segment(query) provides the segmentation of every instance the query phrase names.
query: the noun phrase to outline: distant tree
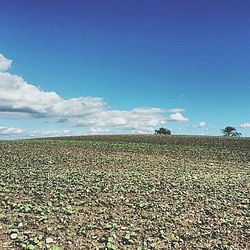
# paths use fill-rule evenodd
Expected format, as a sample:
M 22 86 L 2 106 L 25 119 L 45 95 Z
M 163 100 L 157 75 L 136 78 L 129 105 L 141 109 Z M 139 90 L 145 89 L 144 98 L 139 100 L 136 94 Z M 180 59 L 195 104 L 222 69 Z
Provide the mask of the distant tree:
M 171 131 L 168 129 L 161 127 L 160 129 L 156 130 L 155 129 L 155 134 L 160 134 L 171 135 Z
M 228 137 L 240 137 L 241 135 L 241 133 L 237 132 L 236 128 L 229 126 L 228 126 L 223 129 L 222 130 L 223 136 Z

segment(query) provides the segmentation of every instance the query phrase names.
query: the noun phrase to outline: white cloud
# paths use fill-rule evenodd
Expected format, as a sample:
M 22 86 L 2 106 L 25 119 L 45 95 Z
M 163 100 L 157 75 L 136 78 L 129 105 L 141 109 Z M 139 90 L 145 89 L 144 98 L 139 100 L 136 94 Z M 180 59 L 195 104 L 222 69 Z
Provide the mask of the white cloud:
M 0 72 L 0 113 L 8 113 L 25 114 L 30 117 L 66 117 L 83 116 L 92 113 L 101 111 L 106 108 L 106 105 L 102 98 L 94 97 L 84 97 L 68 99 L 64 99 L 54 92 L 46 92 L 31 84 L 26 83 L 23 78 L 6 72 Z
M 206 126 L 206 122 L 200 122 L 198 125 L 199 128 L 201 128 Z
M 26 137 L 30 138 L 34 138 L 49 137 L 67 136 L 71 135 L 70 134 L 70 131 L 65 129 L 65 130 L 56 131 L 58 130 L 47 131 L 33 131 L 29 133 L 26 134 Z
M 23 133 L 24 132 L 23 130 L 19 128 L 7 127 L 0 127 L 0 135 L 9 135 L 7 136 L 12 135 L 18 135 Z
M 128 130 L 135 132 L 143 131 L 144 132 L 153 132 L 156 126 L 167 123 L 167 119 L 165 115 L 165 110 L 157 108 L 137 108 L 129 111 L 107 110 L 103 110 L 97 113 L 92 113 L 87 115 L 83 117 L 69 117 L 67 122 L 80 126 L 86 126 L 86 127 L 90 126 L 105 127 L 109 128 L 112 127 L 117 129 Z
M 185 109 L 178 108 L 175 108 L 171 109 L 166 109 L 166 112 L 173 113 L 179 113 L 177 112 L 181 113 L 185 111 Z
M 22 77 L 6 72 L 2 72 L 9 68 L 12 61 L 3 57 L 5 62 L 0 66 L 2 70 L 0 73 L 0 117 L 23 118 L 48 118 L 55 119 L 59 122 L 66 122 L 75 126 L 83 126 L 91 128 L 101 128 L 105 131 L 112 128 L 118 130 L 126 130 L 137 132 L 153 132 L 158 126 L 163 125 L 170 121 L 184 122 L 189 120 L 181 113 L 185 109 L 175 108 L 176 109 L 146 108 L 137 108 L 130 110 L 117 110 L 110 108 L 102 98 L 96 97 L 81 97 L 68 99 L 64 99 L 55 92 L 46 92 L 32 84 L 27 83 Z M 174 113 L 169 116 L 165 113 Z
M 12 60 L 10 60 L 5 57 L 0 53 L 0 71 L 7 71 L 11 66 Z
M 183 122 L 187 122 L 188 120 L 189 119 L 179 112 L 177 112 L 175 113 L 170 115 L 168 119 L 168 121 L 172 121 Z
M 206 122 L 203 121 L 201 122 L 200 123 L 196 125 L 193 125 L 190 127 L 195 128 L 202 128 L 206 126 Z
M 106 128 L 95 127 L 91 127 L 93 128 L 90 128 L 90 133 L 93 134 L 106 134 L 110 132 L 110 130 Z
M 240 124 L 240 127 L 243 128 L 250 128 L 250 123 L 248 122 Z
M 19 128 L 5 127 L 0 127 L 0 136 L 4 136 L 3 138 L 15 139 L 18 138 L 33 138 L 50 137 L 67 136 L 71 135 L 70 131 L 66 129 L 62 130 L 41 131 L 25 131 Z

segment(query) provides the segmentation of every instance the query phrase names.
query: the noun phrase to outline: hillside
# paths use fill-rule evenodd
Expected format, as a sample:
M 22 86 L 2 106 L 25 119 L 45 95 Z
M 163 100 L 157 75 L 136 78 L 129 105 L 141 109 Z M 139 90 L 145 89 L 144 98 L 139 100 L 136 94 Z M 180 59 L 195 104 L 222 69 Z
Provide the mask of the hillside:
M 250 138 L 233 138 L 186 136 L 128 135 L 114 135 L 112 136 L 91 136 L 38 139 L 17 141 L 0 141 L 0 249 L 10 248 L 17 249 L 162 249 L 249 249 L 250 173 Z

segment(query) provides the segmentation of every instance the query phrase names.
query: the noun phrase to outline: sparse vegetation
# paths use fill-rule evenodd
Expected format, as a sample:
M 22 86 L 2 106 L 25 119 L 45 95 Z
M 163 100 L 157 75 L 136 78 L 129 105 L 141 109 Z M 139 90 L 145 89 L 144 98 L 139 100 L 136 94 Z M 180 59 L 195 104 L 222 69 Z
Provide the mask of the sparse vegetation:
M 154 136 L 120 136 L 96 136 L 0 142 L 0 249 L 48 249 L 52 250 L 69 249 L 165 249 L 249 249 L 250 173 L 250 138 L 232 138 L 228 140 L 222 137 Z

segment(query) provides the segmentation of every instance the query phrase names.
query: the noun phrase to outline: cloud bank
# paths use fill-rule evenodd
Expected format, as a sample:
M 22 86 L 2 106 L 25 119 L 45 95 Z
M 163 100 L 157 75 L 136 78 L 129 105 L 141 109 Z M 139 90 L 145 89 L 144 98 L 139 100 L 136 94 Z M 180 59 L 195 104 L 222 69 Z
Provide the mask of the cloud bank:
M 32 138 L 47 137 L 69 136 L 70 135 L 70 131 L 65 129 L 66 130 L 59 130 L 43 131 L 33 131 L 29 133 L 24 133 L 24 136 L 28 138 Z
M 23 133 L 24 131 L 22 129 L 18 128 L 6 127 L 1 127 L 0 125 L 0 136 L 6 136 L 19 135 Z
M 248 122 L 240 124 L 240 127 L 243 128 L 250 128 L 250 123 Z
M 76 126 L 80 126 L 89 127 L 90 131 L 95 132 L 101 131 L 126 130 L 133 132 L 152 132 L 157 127 L 172 121 L 179 122 L 187 122 L 188 118 L 183 115 L 184 109 L 177 108 L 173 109 L 151 108 L 153 107 L 139 108 L 135 108 L 131 110 L 116 110 L 109 107 L 102 97 L 80 97 L 68 99 L 64 99 L 55 92 L 48 92 L 43 90 L 32 84 L 28 83 L 21 77 L 7 72 L 11 65 L 12 61 L 0 54 L 0 116 L 4 117 L 19 118 L 50 118 L 62 123 L 67 123 Z

